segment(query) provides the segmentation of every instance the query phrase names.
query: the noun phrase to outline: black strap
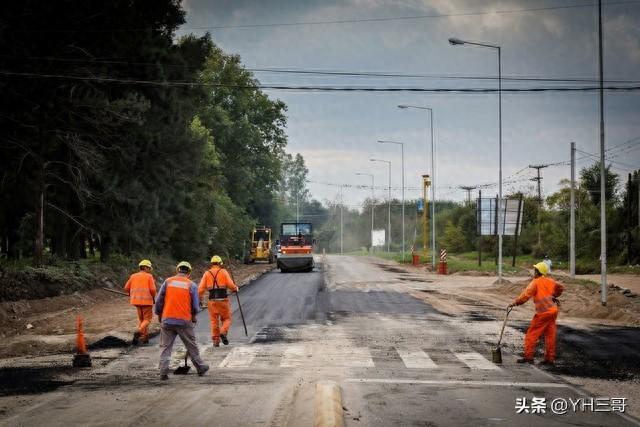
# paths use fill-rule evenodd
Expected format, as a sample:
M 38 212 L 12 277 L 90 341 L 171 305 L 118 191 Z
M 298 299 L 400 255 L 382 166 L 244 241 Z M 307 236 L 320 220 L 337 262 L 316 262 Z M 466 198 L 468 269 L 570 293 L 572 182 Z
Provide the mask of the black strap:
M 206 271 L 213 277 L 214 282 L 213 284 L 214 288 L 218 288 L 217 283 L 217 276 L 220 272 L 222 269 L 223 268 L 219 268 L 215 275 L 209 270 Z

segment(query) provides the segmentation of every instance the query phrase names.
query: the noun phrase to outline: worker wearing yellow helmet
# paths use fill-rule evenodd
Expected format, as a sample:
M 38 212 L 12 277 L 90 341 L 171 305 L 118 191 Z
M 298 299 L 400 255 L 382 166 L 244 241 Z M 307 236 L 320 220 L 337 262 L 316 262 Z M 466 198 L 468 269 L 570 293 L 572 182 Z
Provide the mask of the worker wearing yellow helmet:
M 223 262 L 221 256 L 215 255 L 211 258 L 211 268 L 205 272 L 200 282 L 198 290 L 200 299 L 203 298 L 205 291 L 208 291 L 208 309 L 211 325 L 211 334 L 213 345 L 217 348 L 221 340 L 224 345 L 228 345 L 228 340 L 227 335 L 232 322 L 232 315 L 230 302 L 228 298 L 228 291 L 233 292 L 237 292 L 238 288 L 231 277 L 227 270 L 223 268 Z
M 130 304 L 136 307 L 138 319 L 138 327 L 133 338 L 133 344 L 144 344 L 148 343 L 148 327 L 152 320 L 153 314 L 152 310 L 156 294 L 156 290 L 155 281 L 151 273 L 152 269 L 152 264 L 150 260 L 144 259 L 138 263 L 139 271 L 130 276 L 124 287 L 125 292 L 130 296 Z
M 544 334 L 545 344 L 544 361 L 540 364 L 553 365 L 556 357 L 556 321 L 558 314 L 558 298 L 565 288 L 548 276 L 549 272 L 549 264 L 543 261 L 534 265 L 534 278 L 527 287 L 509 307 L 524 304 L 528 299 L 533 298 L 536 311 L 525 337 L 523 357 L 517 360 L 518 363 L 533 363 L 536 344 L 540 337 Z

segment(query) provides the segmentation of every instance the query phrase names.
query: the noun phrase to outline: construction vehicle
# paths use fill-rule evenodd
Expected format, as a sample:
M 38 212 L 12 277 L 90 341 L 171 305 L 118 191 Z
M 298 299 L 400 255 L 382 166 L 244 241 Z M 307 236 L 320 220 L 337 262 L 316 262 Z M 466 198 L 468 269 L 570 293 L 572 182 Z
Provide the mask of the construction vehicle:
M 266 261 L 270 264 L 274 262 L 274 254 L 272 250 L 271 229 L 265 226 L 258 226 L 253 228 L 249 236 L 249 243 L 248 247 L 245 251 L 244 262 L 246 264 L 253 263 L 257 261 Z
M 281 226 L 279 244 L 280 242 L 280 251 L 277 256 L 277 265 L 281 272 L 300 271 L 308 272 L 312 271 L 314 266 L 313 249 L 314 242 L 311 223 L 282 223 Z

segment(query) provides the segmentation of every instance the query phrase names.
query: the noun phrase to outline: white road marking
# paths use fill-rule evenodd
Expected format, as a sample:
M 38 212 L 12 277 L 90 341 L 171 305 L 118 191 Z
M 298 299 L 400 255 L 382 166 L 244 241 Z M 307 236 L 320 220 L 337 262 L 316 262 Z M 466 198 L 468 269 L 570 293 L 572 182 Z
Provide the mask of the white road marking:
M 371 354 L 368 348 L 362 347 L 349 347 L 338 353 L 331 353 L 324 349 L 325 353 L 320 354 L 325 366 L 354 367 L 375 367 Z
M 461 361 L 466 364 L 469 368 L 473 369 L 484 370 L 500 370 L 500 368 L 494 364 L 490 362 L 480 354 L 476 352 L 470 352 L 466 353 L 455 353 L 455 356 Z
M 234 347 L 227 355 L 223 361 L 217 366 L 221 368 L 227 367 L 230 368 L 249 367 L 253 361 L 259 349 L 255 346 L 246 347 L 248 346 Z
M 424 351 L 420 350 L 411 350 L 407 349 L 395 348 L 398 354 L 404 363 L 405 367 L 412 369 L 434 369 L 438 367 L 428 355 Z
M 534 388 L 571 388 L 569 385 L 560 383 L 517 382 L 503 381 L 482 381 L 460 380 L 423 380 L 401 379 L 362 379 L 352 378 L 344 381 L 351 383 L 395 384 L 416 384 L 430 386 L 445 386 L 449 385 L 456 386 L 492 386 Z
M 306 350 L 305 345 L 292 345 L 286 347 L 282 356 L 280 367 L 291 367 L 300 366 L 306 360 L 311 356 Z

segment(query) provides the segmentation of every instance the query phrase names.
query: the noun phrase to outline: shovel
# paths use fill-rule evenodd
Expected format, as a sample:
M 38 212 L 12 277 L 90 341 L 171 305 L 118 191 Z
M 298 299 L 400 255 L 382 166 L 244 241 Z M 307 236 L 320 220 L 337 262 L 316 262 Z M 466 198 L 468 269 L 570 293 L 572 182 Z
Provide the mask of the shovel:
M 188 351 L 185 355 L 184 362 L 184 366 L 180 366 L 175 369 L 173 373 L 176 375 L 187 375 L 190 369 L 190 367 L 187 363 L 187 361 Z
M 512 311 L 512 307 L 508 307 L 506 311 L 505 317 L 502 326 L 499 339 L 496 345 L 492 350 L 492 362 L 496 364 L 501 364 L 502 362 L 501 348 L 500 345 L 503 334 L 506 324 L 509 313 Z

